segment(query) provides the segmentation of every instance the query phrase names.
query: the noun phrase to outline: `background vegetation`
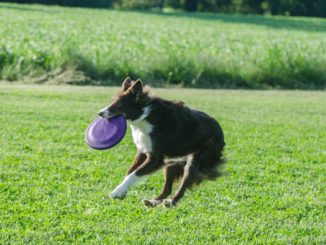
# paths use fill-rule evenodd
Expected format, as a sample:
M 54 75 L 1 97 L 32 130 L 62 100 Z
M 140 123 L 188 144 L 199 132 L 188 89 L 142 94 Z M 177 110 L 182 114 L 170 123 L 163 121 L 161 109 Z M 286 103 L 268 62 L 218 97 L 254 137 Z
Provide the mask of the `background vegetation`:
M 257 16 L 193 13 L 177 13 L 126 12 L 105 10 L 53 7 L 34 5 L 0 4 L 0 79 L 13 81 L 23 79 L 39 83 L 51 81 L 79 84 L 117 84 L 128 75 L 134 78 L 140 78 L 153 85 L 175 85 L 195 87 L 262 88 L 326 88 L 326 20 L 315 18 Z
M 178 10 L 190 11 L 191 12 L 198 11 L 227 13 L 249 13 L 262 14 L 267 13 L 275 15 L 315 16 L 326 17 L 326 2 L 323 0 L 6 0 L 1 2 L 34 3 L 69 6 L 88 7 L 126 9 L 161 9 L 168 8 Z
M 153 90 L 158 95 L 167 98 L 184 100 L 189 106 L 206 111 L 220 122 L 225 132 L 226 144 L 225 155 L 228 160 L 225 170 L 226 175 L 215 182 L 203 183 L 200 188 L 186 194 L 176 209 L 166 210 L 162 207 L 146 210 L 140 199 L 153 197 L 160 192 L 163 180 L 162 172 L 151 176 L 143 183 L 133 188 L 125 200 L 109 200 L 105 197 L 121 180 L 135 153 L 135 147 L 131 140 L 130 129 L 121 143 L 114 148 L 106 151 L 97 151 L 89 148 L 84 141 L 84 131 L 96 115 L 96 111 L 105 105 L 117 88 L 48 86 L 16 86 L 0 84 L 0 122 L 1 126 L 0 145 L 0 244 L 49 243 L 168 244 L 326 244 L 325 209 L 326 198 L 325 193 L 326 97 L 324 92 L 278 91 L 189 90 L 183 89 Z

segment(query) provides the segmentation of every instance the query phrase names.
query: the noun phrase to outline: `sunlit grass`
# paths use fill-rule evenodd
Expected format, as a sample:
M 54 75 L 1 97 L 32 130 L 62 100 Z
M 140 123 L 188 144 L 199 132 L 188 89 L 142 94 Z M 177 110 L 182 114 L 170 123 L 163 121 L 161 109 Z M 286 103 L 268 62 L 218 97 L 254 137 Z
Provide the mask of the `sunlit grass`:
M 175 209 L 167 210 L 162 207 L 147 210 L 140 201 L 144 198 L 152 198 L 160 192 L 163 180 L 161 172 L 149 177 L 146 181 L 132 189 L 125 200 L 108 200 L 106 196 L 122 179 L 135 154 L 135 147 L 131 140 L 130 129 L 121 143 L 111 150 L 97 151 L 89 148 L 84 141 L 84 130 L 94 118 L 98 109 L 104 106 L 116 89 L 96 87 L 49 87 L 0 85 L 0 243 L 88 243 L 129 244 L 238 244 L 242 243 L 265 244 L 325 244 L 325 193 L 326 97 L 324 92 L 236 91 L 221 91 L 173 89 L 154 90 L 157 95 L 172 99 L 184 100 L 189 106 L 206 111 L 220 122 L 224 130 L 227 146 L 224 154 L 228 160 L 225 170 L 226 175 L 215 182 L 206 182 L 192 192 L 188 192 Z

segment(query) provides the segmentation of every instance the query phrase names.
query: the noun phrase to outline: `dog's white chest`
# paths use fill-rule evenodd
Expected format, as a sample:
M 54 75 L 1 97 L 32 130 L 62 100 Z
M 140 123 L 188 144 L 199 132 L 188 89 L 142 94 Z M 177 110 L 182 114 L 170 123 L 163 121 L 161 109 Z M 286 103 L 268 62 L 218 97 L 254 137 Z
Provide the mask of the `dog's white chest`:
M 133 140 L 137 147 L 138 151 L 142 152 L 143 153 L 150 153 L 152 150 L 152 144 L 150 136 L 151 131 L 152 133 L 153 126 L 148 122 L 144 119 L 140 119 L 142 120 L 138 120 L 131 122 L 130 126 L 132 130 L 132 134 Z

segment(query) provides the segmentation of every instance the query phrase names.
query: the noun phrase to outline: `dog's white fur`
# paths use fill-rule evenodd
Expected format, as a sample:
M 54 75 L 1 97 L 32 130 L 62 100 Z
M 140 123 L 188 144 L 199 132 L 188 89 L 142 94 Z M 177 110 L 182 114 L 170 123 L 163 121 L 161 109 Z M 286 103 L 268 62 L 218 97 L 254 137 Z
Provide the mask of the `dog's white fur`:
M 97 113 L 101 114 L 99 113 L 103 113 L 103 117 L 105 118 L 109 118 L 110 116 L 109 107 L 108 106 L 103 108 Z
M 153 126 L 146 120 L 146 117 L 150 114 L 151 110 L 150 106 L 148 106 L 143 109 L 143 113 L 138 119 L 131 121 L 130 122 L 130 126 L 132 130 L 132 135 L 134 143 L 135 143 L 138 150 L 139 151 L 143 153 L 148 153 L 152 152 L 152 143 L 149 135 L 152 131 L 153 130 Z
M 142 200 L 143 204 L 148 207 L 154 207 L 162 203 L 162 200 L 158 200 L 152 199 L 149 200 L 146 199 Z
M 170 208 L 174 206 L 172 199 L 164 199 L 163 201 L 163 205 L 168 208 Z
M 109 196 L 111 198 L 123 198 L 125 197 L 127 193 L 129 188 L 139 182 L 143 177 L 136 176 L 135 171 L 129 175 L 125 177 L 124 181 L 120 184 L 113 190 Z
M 136 145 L 139 152 L 146 153 L 150 153 L 152 150 L 152 143 L 149 135 L 152 131 L 153 128 L 151 124 L 146 121 L 146 118 L 149 114 L 151 110 L 149 106 L 143 109 L 143 114 L 137 119 L 130 122 L 130 126 L 132 130 L 132 134 L 134 142 Z M 124 181 L 115 188 L 109 196 L 111 198 L 124 198 L 127 193 L 129 188 L 139 182 L 143 177 L 136 176 L 135 171 L 129 175 L 125 177 Z

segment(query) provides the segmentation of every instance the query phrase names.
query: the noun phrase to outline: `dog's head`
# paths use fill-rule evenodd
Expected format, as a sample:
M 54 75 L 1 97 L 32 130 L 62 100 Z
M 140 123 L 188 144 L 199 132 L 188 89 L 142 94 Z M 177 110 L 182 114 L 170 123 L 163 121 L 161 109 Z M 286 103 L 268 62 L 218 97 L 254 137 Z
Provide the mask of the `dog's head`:
M 128 76 L 124 81 L 120 90 L 112 99 L 110 104 L 99 111 L 99 116 L 106 118 L 110 118 L 115 116 L 121 114 L 128 120 L 135 120 L 141 116 L 143 112 L 143 108 L 150 103 L 149 91 L 144 89 L 141 80 L 132 81 Z

